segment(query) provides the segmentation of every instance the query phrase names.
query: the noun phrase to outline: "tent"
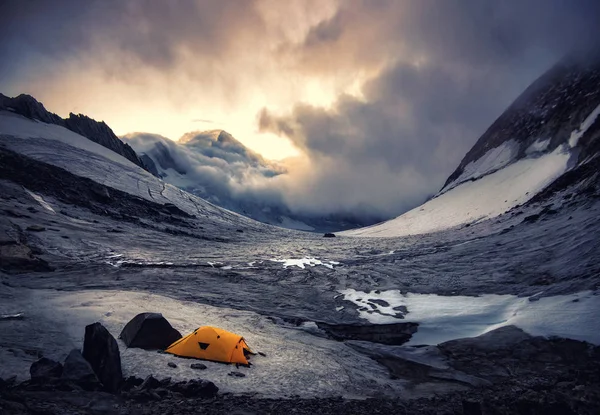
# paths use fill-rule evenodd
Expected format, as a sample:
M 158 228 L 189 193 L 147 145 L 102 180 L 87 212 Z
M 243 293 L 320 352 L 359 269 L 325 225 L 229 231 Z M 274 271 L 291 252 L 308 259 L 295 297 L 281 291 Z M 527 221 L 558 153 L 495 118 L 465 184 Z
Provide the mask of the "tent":
M 186 336 L 170 345 L 165 351 L 178 356 L 202 359 L 206 360 L 229 363 L 235 363 L 249 365 L 245 354 L 253 354 L 242 336 L 217 328 L 209 326 L 203 326 Z
M 159 313 L 147 313 L 139 314 L 129 321 L 122 331 L 119 337 L 123 340 L 127 347 L 149 349 L 159 349 L 163 350 L 182 337 L 179 331 L 173 328 L 169 322 Z

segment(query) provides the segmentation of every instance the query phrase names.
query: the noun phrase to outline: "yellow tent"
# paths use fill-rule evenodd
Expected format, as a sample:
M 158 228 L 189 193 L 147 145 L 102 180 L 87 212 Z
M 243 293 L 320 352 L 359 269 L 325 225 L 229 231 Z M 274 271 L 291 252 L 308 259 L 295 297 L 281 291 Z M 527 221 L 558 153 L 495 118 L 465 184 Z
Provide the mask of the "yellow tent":
M 244 352 L 252 353 L 242 336 L 217 328 L 209 326 L 203 326 L 186 336 L 178 340 L 169 346 L 165 351 L 178 356 L 230 363 L 236 363 L 249 365 Z

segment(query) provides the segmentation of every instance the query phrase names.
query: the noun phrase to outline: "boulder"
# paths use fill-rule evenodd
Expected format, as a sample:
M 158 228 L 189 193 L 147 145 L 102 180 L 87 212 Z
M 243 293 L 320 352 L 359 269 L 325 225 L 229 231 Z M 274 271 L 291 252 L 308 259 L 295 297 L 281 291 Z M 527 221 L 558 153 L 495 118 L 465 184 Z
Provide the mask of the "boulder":
M 326 233 L 322 236 L 326 238 L 332 238 L 337 236 L 333 233 Z
M 73 349 L 69 354 L 65 360 L 63 368 L 62 379 L 73 382 L 79 386 L 86 390 L 96 390 L 100 388 L 100 382 L 89 362 L 84 358 L 79 349 Z
M 207 369 L 207 366 L 205 364 L 199 363 L 194 363 L 189 366 L 193 369 L 203 370 Z
M 119 390 L 122 380 L 122 374 L 120 354 L 118 345 L 115 339 L 102 324 L 97 322 L 93 324 L 86 326 L 83 350 L 83 356 L 90 364 L 99 380 L 107 391 L 113 393 Z
M 167 320 L 159 313 L 146 312 L 139 314 L 126 324 L 119 337 L 128 347 L 148 349 L 159 349 L 163 350 L 176 341 L 183 337 L 180 332 L 173 328 Z
M 63 372 L 63 367 L 60 363 L 50 359 L 43 357 L 42 358 L 33 363 L 30 368 L 30 374 L 32 380 L 39 380 L 56 378 L 60 378 Z

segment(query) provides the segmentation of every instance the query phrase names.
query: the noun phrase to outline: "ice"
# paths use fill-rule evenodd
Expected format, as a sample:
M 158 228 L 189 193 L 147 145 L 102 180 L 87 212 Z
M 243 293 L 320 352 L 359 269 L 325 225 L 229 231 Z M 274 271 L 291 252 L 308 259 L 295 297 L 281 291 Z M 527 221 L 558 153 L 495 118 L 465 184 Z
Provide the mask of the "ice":
M 294 259 L 273 259 L 270 261 L 283 263 L 283 267 L 286 268 L 293 266 L 296 266 L 302 269 L 305 269 L 305 266 L 309 266 L 313 267 L 317 265 L 321 265 L 331 269 L 333 269 L 334 265 L 338 265 L 341 263 L 334 261 L 328 261 L 324 262 L 316 258 L 312 257 L 309 258 L 305 257 L 306 258 Z
M 595 108 L 581 124 L 580 127 L 572 132 L 569 139 L 569 144 L 571 148 L 577 146 L 579 140 L 585 133 L 589 128 L 595 121 L 600 114 L 600 105 Z
M 551 153 L 535 158 L 523 159 L 493 173 L 474 181 L 465 182 L 434 198 L 422 205 L 394 219 L 374 226 L 341 232 L 338 234 L 348 236 L 383 237 L 391 237 L 429 233 L 498 216 L 506 212 L 515 206 L 523 204 L 565 172 L 570 155 L 563 145 Z
M 26 189 L 25 189 L 29 195 L 33 198 L 44 208 L 53 213 L 57 212 L 39 195 Z
M 124 376 L 135 375 L 142 378 L 150 374 L 158 378 L 172 377 L 174 381 L 201 377 L 213 381 L 222 392 L 253 393 L 269 397 L 299 395 L 304 397 L 366 394 L 385 388 L 399 390 L 402 386 L 389 380 L 387 371 L 365 356 L 348 348 L 344 344 L 307 333 L 307 327 L 291 328 L 278 325 L 267 317 L 253 312 L 204 305 L 141 292 L 113 291 L 58 292 L 53 290 L 30 290 L 27 298 L 11 302 L 11 310 L 17 309 L 25 314 L 26 319 L 10 321 L 14 326 L 10 333 L 10 344 L 13 349 L 43 350 L 45 356 L 62 361 L 73 347 L 81 347 L 85 326 L 99 320 L 116 338 L 128 321 L 140 312 L 160 312 L 184 335 L 203 325 L 215 326 L 243 335 L 254 352 L 263 352 L 266 356 L 255 355 L 250 358 L 251 367 L 237 367 L 228 364 L 204 361 L 208 368 L 200 372 L 190 368 L 190 364 L 198 361 L 140 349 L 128 348 L 118 339 Z M 0 345 L 0 378 L 16 374 L 22 380 L 29 378 L 29 366 L 36 358 L 25 354 L 18 356 L 13 355 Z M 246 377 L 242 379 L 227 376 L 233 370 L 245 373 Z M 167 367 L 168 362 L 176 362 L 177 368 Z M 5 312 L 6 304 L 0 304 L 0 314 Z M 31 324 L 42 325 L 45 330 L 39 330 Z
M 344 295 L 344 299 L 358 305 L 361 317 L 373 323 L 380 324 L 408 321 L 420 323 L 418 331 L 408 344 L 436 344 L 457 338 L 474 337 L 505 325 L 516 325 L 530 334 L 548 336 L 553 335 L 600 344 L 600 296 L 590 291 L 586 291 L 574 294 L 539 298 L 533 297 L 528 298 L 511 295 L 499 295 L 487 294 L 476 297 L 460 296 L 443 296 L 428 294 L 401 293 L 397 290 L 367 293 L 350 289 L 339 291 Z M 386 306 L 370 300 L 383 300 L 390 305 Z M 392 308 L 406 306 L 407 313 Z

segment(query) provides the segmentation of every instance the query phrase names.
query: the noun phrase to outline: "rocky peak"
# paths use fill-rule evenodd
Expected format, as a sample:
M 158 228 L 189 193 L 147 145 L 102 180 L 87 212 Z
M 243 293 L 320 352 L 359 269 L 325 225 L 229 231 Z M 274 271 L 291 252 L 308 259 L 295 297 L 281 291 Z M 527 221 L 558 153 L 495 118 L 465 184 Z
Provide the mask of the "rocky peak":
M 127 144 L 122 142 L 114 133 L 107 124 L 102 121 L 100 122 L 81 114 L 77 115 L 71 113 L 66 120 L 53 113 L 46 110 L 43 104 L 30 95 L 22 94 L 13 98 L 0 94 L 0 110 L 5 110 L 13 112 L 31 119 L 37 120 L 45 123 L 58 125 L 64 127 L 89 139 L 117 153 L 146 170 L 149 170 L 140 159 L 133 149 Z
M 516 161 L 530 155 L 537 143 L 541 143 L 534 151 L 542 153 L 550 152 L 564 144 L 571 148 L 576 147 L 581 154 L 588 153 L 586 149 L 595 141 L 590 139 L 589 133 L 595 129 L 594 125 L 586 126 L 581 140 L 572 140 L 573 132 L 579 131 L 586 120 L 595 113 L 600 105 L 600 60 L 593 53 L 586 59 L 567 57 L 559 62 L 528 87 L 488 129 L 466 155 L 458 167 L 445 182 L 444 189 L 451 185 L 455 186 L 468 179 L 463 173 L 468 165 L 481 159 L 491 151 L 511 141 L 512 151 L 509 163 Z M 597 125 L 599 120 L 595 119 Z
M 70 113 L 68 118 L 64 120 L 65 125 L 68 129 L 77 133 L 105 147 L 110 149 L 126 158 L 141 167 L 146 168 L 145 166 L 133 149 L 128 144 L 124 143 L 117 137 L 109 126 L 103 121 L 99 122 L 82 114 L 77 114 Z
M 46 110 L 42 103 L 38 101 L 33 97 L 26 94 L 22 94 L 14 98 L 8 97 L 0 93 L 0 109 L 8 110 L 19 114 L 31 119 L 33 119 L 48 123 L 64 126 L 64 121 L 57 115 Z

